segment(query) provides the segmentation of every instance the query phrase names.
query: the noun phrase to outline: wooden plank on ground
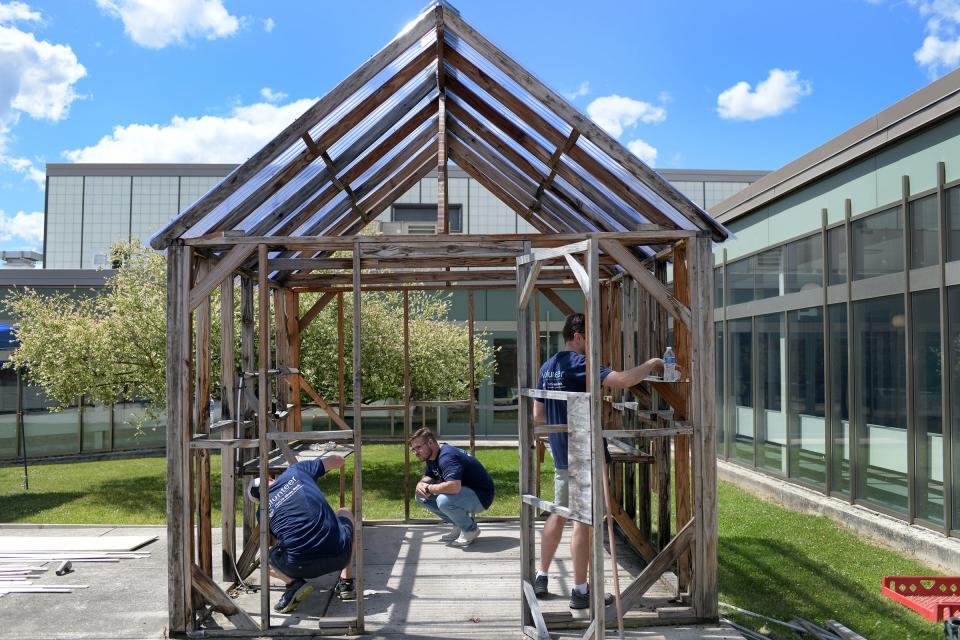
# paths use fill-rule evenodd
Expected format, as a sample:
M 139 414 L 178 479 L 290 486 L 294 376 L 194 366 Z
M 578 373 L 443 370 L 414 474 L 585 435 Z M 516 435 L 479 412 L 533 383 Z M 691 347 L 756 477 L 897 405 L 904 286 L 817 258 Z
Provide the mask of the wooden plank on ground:
M 195 563 L 192 567 L 192 575 L 193 587 L 215 610 L 224 615 L 240 630 L 259 630 L 259 625 L 242 609 L 210 578 Z
M 108 535 L 103 536 L 0 536 L 0 553 L 41 552 L 80 552 L 133 551 L 157 540 L 158 536 L 116 536 Z

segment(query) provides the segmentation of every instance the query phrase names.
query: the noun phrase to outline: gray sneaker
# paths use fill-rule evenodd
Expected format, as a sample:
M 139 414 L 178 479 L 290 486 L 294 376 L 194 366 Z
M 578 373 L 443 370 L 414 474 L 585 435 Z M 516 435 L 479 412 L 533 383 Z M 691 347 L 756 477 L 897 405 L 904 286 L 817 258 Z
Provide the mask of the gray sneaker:
M 312 593 L 313 589 L 311 584 L 299 578 L 293 581 L 287 588 L 273 608 L 280 613 L 289 613 L 297 609 L 300 603 L 308 597 Z
M 590 608 L 590 592 L 589 587 L 587 593 L 582 594 L 575 588 L 571 590 L 571 596 L 569 606 L 569 608 L 577 610 L 586 609 Z M 614 603 L 614 596 L 611 594 L 605 594 L 604 599 L 604 605 L 609 606 Z
M 537 598 L 543 598 L 549 594 L 548 587 L 548 575 L 539 575 L 535 577 L 534 588 L 534 593 Z

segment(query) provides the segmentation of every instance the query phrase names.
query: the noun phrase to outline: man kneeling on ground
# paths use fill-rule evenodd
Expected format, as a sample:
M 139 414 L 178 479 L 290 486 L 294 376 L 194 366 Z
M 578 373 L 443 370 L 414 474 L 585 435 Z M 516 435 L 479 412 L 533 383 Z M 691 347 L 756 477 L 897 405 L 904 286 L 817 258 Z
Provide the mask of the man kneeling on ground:
M 275 479 L 269 479 L 269 516 L 270 532 L 279 542 L 269 550 L 269 568 L 271 575 L 286 583 L 286 589 L 273 608 L 280 613 L 292 613 L 312 592 L 314 587 L 305 580 L 336 571 L 341 572 L 335 591 L 342 600 L 354 600 L 356 596 L 351 565 L 354 525 L 351 512 L 341 508 L 335 513 L 315 480 L 327 472 L 344 466 L 344 458 L 333 454 L 323 459 L 305 460 L 292 465 Z M 256 502 L 260 499 L 259 477 L 248 485 L 248 496 Z
M 453 546 L 466 547 L 473 543 L 480 534 L 480 529 L 472 515 L 487 510 L 493 501 L 495 492 L 493 481 L 488 472 L 478 460 L 466 452 L 448 444 L 439 444 L 430 429 L 420 428 L 410 439 L 411 449 L 418 458 L 425 462 L 424 474 L 416 486 L 416 501 L 425 508 L 453 526 L 452 530 L 440 538 L 445 542 L 452 542 Z

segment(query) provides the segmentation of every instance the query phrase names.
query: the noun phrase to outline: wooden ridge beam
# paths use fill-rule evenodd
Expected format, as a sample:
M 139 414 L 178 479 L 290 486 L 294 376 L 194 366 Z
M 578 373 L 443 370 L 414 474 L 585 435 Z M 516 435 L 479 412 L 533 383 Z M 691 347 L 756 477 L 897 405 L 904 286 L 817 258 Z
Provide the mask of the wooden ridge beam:
M 448 160 L 447 143 L 447 124 L 445 78 L 446 74 L 443 62 L 445 58 L 444 26 L 443 19 L 444 10 L 442 4 L 435 7 L 436 31 L 437 85 L 440 93 L 438 99 L 437 169 L 437 216 L 436 233 L 446 235 L 450 233 L 449 217 L 448 194 L 449 189 L 447 167 Z
M 166 248 L 174 238 L 178 237 L 236 191 L 288 149 L 291 143 L 314 126 L 384 69 L 403 52 L 419 40 L 435 27 L 435 17 L 428 12 L 424 12 L 405 30 L 331 90 L 279 134 L 216 186 L 210 192 L 181 214 L 151 240 L 151 246 L 158 250 Z

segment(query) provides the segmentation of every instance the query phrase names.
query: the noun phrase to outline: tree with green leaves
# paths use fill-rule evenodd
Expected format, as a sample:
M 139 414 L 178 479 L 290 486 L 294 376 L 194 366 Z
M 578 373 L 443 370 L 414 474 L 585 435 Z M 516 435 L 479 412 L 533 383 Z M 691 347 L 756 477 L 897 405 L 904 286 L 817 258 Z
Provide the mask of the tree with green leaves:
M 4 304 L 17 321 L 16 335 L 20 343 L 7 365 L 22 368 L 28 380 L 40 386 L 62 409 L 82 396 L 99 403 L 145 399 L 150 402 L 149 412 L 154 418 L 166 409 L 165 359 L 166 351 L 166 262 L 164 256 L 134 242 L 114 247 L 111 258 L 119 267 L 99 295 L 78 299 L 65 294 L 46 295 L 30 288 L 11 292 Z M 447 293 L 410 292 L 410 361 L 412 397 L 433 400 L 466 399 L 469 381 L 469 333 L 464 323 L 447 320 L 452 299 Z M 364 293 L 361 302 L 361 360 L 364 401 L 403 397 L 403 303 L 402 292 Z M 301 335 L 301 370 L 308 381 L 324 396 L 335 399 L 338 387 L 338 365 L 336 304 L 329 304 Z M 494 374 L 494 349 L 482 332 L 474 336 L 475 377 L 478 382 Z M 217 386 L 220 333 L 217 313 L 213 314 L 212 338 L 214 390 Z M 344 295 L 346 354 L 352 350 L 352 295 Z M 317 300 L 316 294 L 305 294 L 300 297 L 301 313 Z M 345 361 L 348 402 L 352 377 L 352 358 Z M 213 305 L 217 308 L 219 292 L 214 293 Z

